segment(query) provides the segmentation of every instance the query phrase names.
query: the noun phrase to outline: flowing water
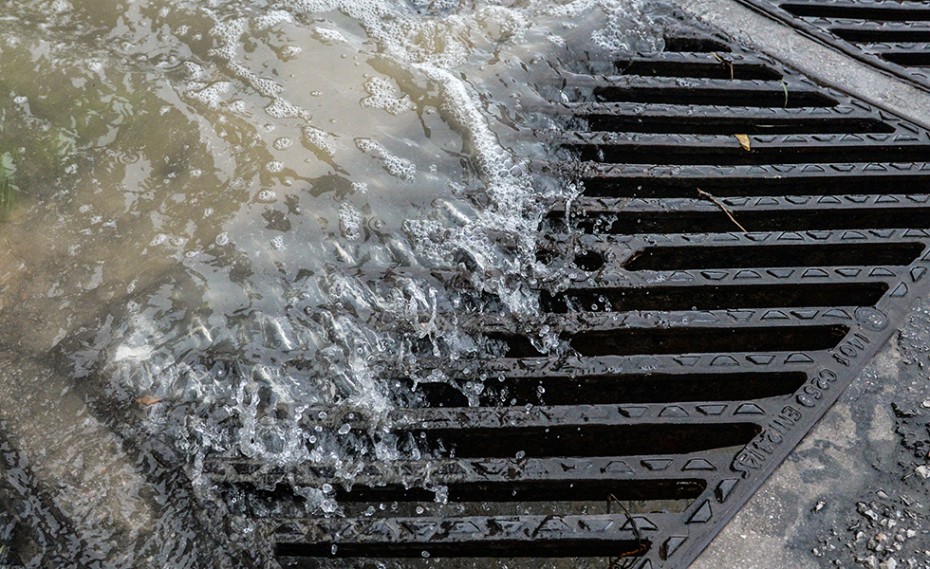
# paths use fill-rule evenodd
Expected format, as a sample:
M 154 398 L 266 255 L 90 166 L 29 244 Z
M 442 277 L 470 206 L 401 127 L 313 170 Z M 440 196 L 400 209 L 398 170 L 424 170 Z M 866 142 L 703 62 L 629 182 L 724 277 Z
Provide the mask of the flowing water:
M 335 465 L 337 479 L 349 480 L 365 461 L 404 458 L 417 449 L 384 433 L 385 417 L 400 396 L 391 376 L 443 382 L 443 368 L 494 347 L 456 326 L 456 315 L 487 310 L 512 315 L 516 326 L 531 321 L 537 309 L 532 287 L 547 276 L 535 260 L 534 232 L 547 198 L 571 195 L 571 186 L 527 177 L 527 161 L 547 155 L 545 145 L 527 136 L 533 108 L 551 97 L 558 62 L 577 60 L 581 53 L 662 48 L 658 26 L 635 0 L 254 0 L 7 0 L 0 15 L 0 169 L 11 185 L 0 197 L 0 457 L 0 544 L 20 544 L 15 555 L 28 566 L 197 567 L 264 566 L 270 553 L 249 539 L 255 528 L 225 511 L 201 473 L 205 455 L 238 454 L 280 466 L 311 462 Z M 323 489 L 302 488 L 309 506 L 336 511 Z

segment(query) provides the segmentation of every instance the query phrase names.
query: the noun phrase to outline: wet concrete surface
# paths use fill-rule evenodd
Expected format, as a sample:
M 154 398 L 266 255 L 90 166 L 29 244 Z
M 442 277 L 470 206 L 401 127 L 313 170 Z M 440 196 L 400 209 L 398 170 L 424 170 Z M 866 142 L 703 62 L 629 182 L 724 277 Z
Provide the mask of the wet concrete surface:
M 855 380 L 850 388 L 694 564 L 691 569 L 821 567 L 886 569 L 930 568 L 930 467 L 928 463 L 930 435 L 930 302 L 924 300 L 916 305 L 900 329 Z

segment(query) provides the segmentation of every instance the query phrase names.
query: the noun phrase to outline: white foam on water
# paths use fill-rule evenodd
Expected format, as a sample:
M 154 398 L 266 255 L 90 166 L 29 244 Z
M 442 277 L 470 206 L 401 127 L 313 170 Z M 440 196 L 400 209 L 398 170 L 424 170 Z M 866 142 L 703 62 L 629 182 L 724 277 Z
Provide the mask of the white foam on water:
M 193 111 L 182 109 L 202 133 L 216 131 L 208 154 L 216 163 L 197 164 L 203 178 L 227 164 L 211 218 L 223 218 L 220 230 L 184 233 L 157 227 L 178 210 L 151 215 L 158 232 L 149 245 L 190 253 L 178 282 L 193 281 L 205 289 L 186 293 L 183 286 L 148 287 L 103 351 L 113 383 L 136 394 L 148 393 L 189 408 L 181 425 L 152 408 L 151 430 L 171 431 L 177 447 L 194 458 L 209 452 L 237 452 L 274 464 L 334 464 L 337 480 L 348 481 L 373 457 L 385 461 L 418 456 L 416 445 L 384 433 L 387 417 L 397 399 L 387 378 L 399 373 L 420 382 L 452 382 L 441 370 L 418 363 L 422 352 L 445 363 L 467 360 L 479 351 L 480 340 L 454 326 L 461 295 L 429 276 L 433 268 L 460 271 L 474 292 L 492 294 L 519 329 L 539 315 L 533 284 L 543 270 L 535 259 L 541 195 L 571 190 L 534 187 L 523 160 L 503 137 L 508 130 L 494 103 L 533 89 L 495 77 L 510 59 L 516 68 L 540 51 L 568 45 L 581 28 L 593 43 L 612 51 L 649 42 L 638 3 L 602 0 L 498 2 L 420 1 L 404 5 L 384 0 L 280 0 L 263 9 L 217 0 L 202 5 L 178 2 L 177 11 L 186 18 L 190 9 L 207 19 L 213 45 L 205 55 L 179 48 L 175 88 Z M 339 507 L 325 488 L 298 488 L 311 505 L 335 513 Z M 313 58 L 328 58 L 330 72 L 358 78 L 315 77 Z M 485 381 L 476 377 L 463 387 L 468 400 L 476 405 Z M 549 330 L 532 339 L 542 350 L 557 349 L 559 339 Z M 348 102 L 348 112 L 330 115 L 327 108 Z M 399 221 L 383 212 L 391 208 L 404 213 Z M 262 56 L 282 59 L 263 66 Z
M 396 89 L 388 80 L 378 77 L 372 77 L 366 81 L 364 86 L 368 96 L 362 99 L 362 105 L 368 107 L 382 109 L 391 114 L 395 115 L 405 111 L 412 110 L 413 106 L 408 96 L 399 96 Z
M 320 152 L 329 157 L 333 157 L 335 153 L 335 144 L 331 135 L 320 129 L 312 126 L 305 126 L 302 132 L 303 138 L 308 146 L 313 150 Z
M 372 156 L 380 161 L 387 172 L 393 176 L 407 182 L 413 182 L 416 178 L 416 167 L 414 163 L 391 153 L 383 146 L 379 143 L 373 140 L 366 138 L 359 138 L 355 140 L 357 148 L 366 154 Z
M 347 203 L 343 203 L 340 207 L 339 215 L 340 221 L 340 228 L 344 237 L 350 241 L 358 240 L 361 236 L 362 215 L 354 207 Z
M 232 10 L 230 15 L 204 8 L 214 23 L 209 33 L 216 41 L 208 54 L 226 70 L 219 74 L 202 62 L 186 61 L 183 66 L 190 82 L 185 95 L 211 109 L 219 109 L 227 95 L 249 88 L 263 103 L 237 98 L 224 108 L 252 121 L 258 106 L 274 121 L 265 131 L 296 127 L 305 146 L 324 161 L 336 160 L 338 133 L 350 130 L 337 124 L 325 130 L 313 123 L 315 114 L 288 90 L 287 78 L 272 76 L 243 60 L 244 46 L 260 33 L 307 30 L 326 45 L 375 45 L 375 53 L 414 78 L 398 82 L 382 76 L 368 76 L 360 88 L 359 106 L 400 116 L 423 110 L 415 100 L 431 97 L 445 124 L 459 135 L 477 179 L 450 182 L 444 197 L 433 204 L 439 214 L 409 218 L 402 224 L 405 235 L 386 238 L 384 249 L 389 258 L 425 266 L 454 266 L 464 257 L 474 266 L 467 273 L 475 290 L 493 293 L 517 319 L 534 316 L 538 310 L 531 282 L 536 271 L 534 234 L 539 217 L 539 189 L 532 187 L 525 165 L 499 139 L 481 94 L 461 70 L 473 73 L 513 49 L 537 28 L 546 44 L 563 45 L 565 30 L 573 30 L 581 20 L 602 20 L 605 25 L 591 27 L 590 39 L 606 49 L 621 49 L 640 42 L 633 30 L 642 16 L 637 3 L 607 0 L 464 5 L 455 1 L 413 3 L 423 14 L 406 11 L 384 0 L 280 0 L 265 11 Z M 341 400 L 383 411 L 389 407 L 378 381 L 377 365 L 397 364 L 409 355 L 410 339 L 384 337 L 355 312 L 341 312 L 347 305 L 391 316 L 410 329 L 414 338 L 429 338 L 435 355 L 455 359 L 476 351 L 476 344 L 465 334 L 440 328 L 434 315 L 450 294 L 433 283 L 409 279 L 403 287 L 380 292 L 355 279 L 327 273 L 328 282 L 316 282 L 304 293 L 318 302 L 309 321 L 281 315 L 291 328 L 304 327 L 300 333 L 281 333 L 281 326 L 249 325 L 262 328 L 261 341 L 234 339 L 234 344 L 261 347 L 263 342 L 276 343 L 280 351 L 318 360 L 332 377 L 313 376 L 311 381 L 324 382 L 308 390 L 300 373 L 280 367 L 264 368 L 262 383 L 280 391 L 280 400 L 294 402 L 306 396 L 323 403 Z M 416 145 L 387 144 L 378 134 L 353 137 L 355 148 L 377 161 L 397 181 L 412 185 L 439 173 L 435 166 L 420 174 L 416 162 L 403 154 Z M 338 240 L 324 240 L 335 262 L 352 265 L 365 255 L 355 248 L 364 244 L 363 216 L 357 206 L 347 201 L 337 206 Z M 281 234 L 268 237 L 252 255 L 281 255 L 310 246 Z M 367 179 L 349 180 L 355 197 L 373 194 Z M 263 171 L 279 175 L 290 165 L 285 160 L 265 160 Z M 114 351 L 114 363 L 129 361 L 139 348 L 121 346 Z M 219 247 L 246 241 L 225 230 L 213 240 Z M 288 135 L 267 141 L 270 149 L 281 152 L 292 147 Z M 165 358 L 164 367 L 154 366 L 151 371 L 176 380 L 172 358 Z M 259 191 L 256 201 L 270 206 L 280 202 L 272 189 Z M 551 334 L 538 340 L 545 349 L 555 345 Z M 560 18 L 573 23 L 552 29 Z M 219 75 L 221 80 L 205 83 L 202 79 Z M 168 237 L 153 239 L 152 246 L 164 243 Z M 247 415 L 258 408 L 251 404 L 243 410 Z M 222 394 L 214 392 L 210 400 L 219 400 Z

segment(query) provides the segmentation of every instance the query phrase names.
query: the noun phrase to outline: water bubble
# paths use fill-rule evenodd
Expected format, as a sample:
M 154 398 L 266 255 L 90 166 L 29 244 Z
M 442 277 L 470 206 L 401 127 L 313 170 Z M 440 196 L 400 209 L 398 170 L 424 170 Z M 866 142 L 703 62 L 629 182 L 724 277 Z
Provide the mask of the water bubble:
M 273 248 L 278 251 L 282 251 L 286 249 L 283 237 L 281 236 L 275 236 L 271 241 Z
M 407 96 L 401 96 L 397 94 L 394 86 L 388 80 L 378 77 L 374 77 L 367 80 L 364 87 L 369 96 L 364 98 L 361 102 L 362 106 L 384 110 L 393 115 L 412 109 L 413 105 Z
M 303 129 L 303 135 L 306 142 L 309 147 L 322 153 L 327 156 L 332 157 L 335 152 L 335 145 L 331 140 L 331 136 L 327 133 L 315 127 L 308 126 Z
M 351 426 L 348 423 L 341 425 L 339 429 L 338 430 L 338 434 L 340 435 L 344 435 L 348 434 L 351 430 Z
M 293 16 L 288 12 L 284 10 L 271 10 L 254 19 L 257 29 L 262 30 L 275 26 L 282 23 L 293 23 Z
M 346 239 L 351 240 L 358 240 L 361 236 L 362 215 L 353 207 L 349 203 L 344 203 L 340 206 L 339 215 L 341 232 Z
M 287 46 L 282 48 L 279 55 L 282 59 L 286 61 L 291 60 L 297 57 L 302 52 L 302 48 L 297 46 Z
M 326 28 L 316 27 L 314 31 L 321 41 L 332 44 L 335 43 L 347 43 L 348 41 L 343 34 L 336 30 Z

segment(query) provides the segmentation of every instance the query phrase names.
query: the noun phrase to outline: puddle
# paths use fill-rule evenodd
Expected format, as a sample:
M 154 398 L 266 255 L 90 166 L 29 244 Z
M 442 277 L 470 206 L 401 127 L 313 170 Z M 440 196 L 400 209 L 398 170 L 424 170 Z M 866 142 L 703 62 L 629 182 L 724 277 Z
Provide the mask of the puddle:
M 88 566 L 262 566 L 270 552 L 252 544 L 255 527 L 226 513 L 199 472 L 206 454 L 237 453 L 273 464 L 326 463 L 347 480 L 367 461 L 405 457 L 411 444 L 382 433 L 394 397 L 391 377 L 442 379 L 439 368 L 475 354 L 476 341 L 448 315 L 495 309 L 527 322 L 539 310 L 531 287 L 540 274 L 533 235 L 543 210 L 539 200 L 572 192 L 561 184 L 528 180 L 528 161 L 548 151 L 521 128 L 561 61 L 576 61 L 579 44 L 596 52 L 661 48 L 656 26 L 633 1 L 281 0 L 248 4 L 229 1 L 13 1 L 0 17 L 0 158 L 14 191 L 0 199 L 5 220 L 0 226 L 0 314 L 5 402 L 0 407 L 5 457 L 0 543 L 19 544 L 16 555 L 28 567 L 66 559 Z M 308 502 L 326 505 L 321 489 L 306 488 Z

